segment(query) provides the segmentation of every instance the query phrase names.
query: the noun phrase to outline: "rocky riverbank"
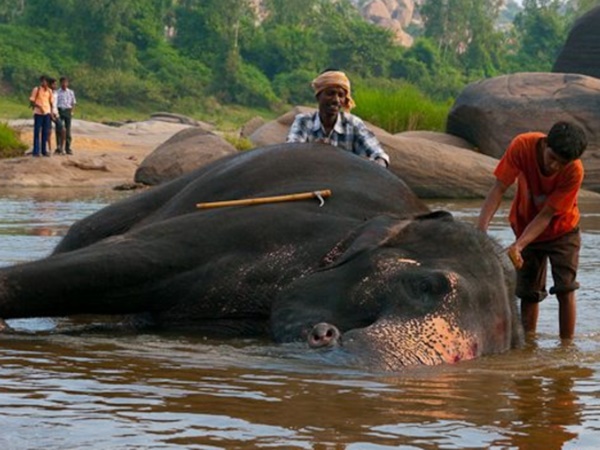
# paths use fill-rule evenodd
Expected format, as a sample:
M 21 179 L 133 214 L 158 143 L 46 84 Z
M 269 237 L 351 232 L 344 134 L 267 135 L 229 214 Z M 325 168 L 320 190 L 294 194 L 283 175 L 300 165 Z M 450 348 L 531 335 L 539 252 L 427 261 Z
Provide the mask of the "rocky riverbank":
M 49 157 L 34 158 L 30 156 L 0 160 L 0 187 L 87 187 L 112 188 L 132 182 L 137 168 L 147 155 L 175 134 L 192 125 L 156 119 L 126 124 L 117 127 L 75 119 L 73 123 L 73 156 L 53 155 Z M 32 120 L 14 120 L 8 122 L 10 126 L 18 130 L 23 141 L 27 143 L 32 143 Z

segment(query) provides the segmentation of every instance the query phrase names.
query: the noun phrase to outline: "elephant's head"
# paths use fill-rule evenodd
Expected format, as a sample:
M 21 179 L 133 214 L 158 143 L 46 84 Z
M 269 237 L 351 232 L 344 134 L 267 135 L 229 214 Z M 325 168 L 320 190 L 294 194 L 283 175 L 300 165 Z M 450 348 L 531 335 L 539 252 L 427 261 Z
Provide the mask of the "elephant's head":
M 314 348 L 335 349 L 337 353 L 382 370 L 397 370 L 413 364 L 433 365 L 471 359 L 481 355 L 502 352 L 518 344 L 523 338 L 516 310 L 514 294 L 514 270 L 497 244 L 485 234 L 468 224 L 454 220 L 449 213 L 435 212 L 420 217 L 403 219 L 381 216 L 369 221 L 333 248 L 324 258 L 320 270 L 298 280 L 279 295 L 272 312 L 272 329 L 276 340 L 283 342 L 304 339 Z

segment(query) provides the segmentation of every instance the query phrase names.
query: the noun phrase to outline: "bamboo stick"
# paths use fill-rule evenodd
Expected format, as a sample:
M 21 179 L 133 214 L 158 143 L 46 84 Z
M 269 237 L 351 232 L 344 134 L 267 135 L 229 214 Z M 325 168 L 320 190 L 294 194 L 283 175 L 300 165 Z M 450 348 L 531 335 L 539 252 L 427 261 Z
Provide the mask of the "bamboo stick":
M 294 201 L 315 198 L 325 198 L 331 196 L 331 190 L 327 189 L 325 190 L 315 191 L 268 197 L 263 197 L 244 199 L 224 201 L 197 203 L 196 207 L 200 209 L 205 209 L 235 206 L 243 206 L 283 202 Z

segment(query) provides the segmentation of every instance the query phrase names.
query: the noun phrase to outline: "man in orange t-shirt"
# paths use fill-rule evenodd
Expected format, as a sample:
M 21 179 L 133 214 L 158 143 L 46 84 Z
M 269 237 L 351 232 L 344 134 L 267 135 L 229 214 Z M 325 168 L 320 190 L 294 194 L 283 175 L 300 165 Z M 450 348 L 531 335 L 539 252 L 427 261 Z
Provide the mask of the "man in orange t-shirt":
M 45 76 L 41 76 L 39 85 L 33 89 L 29 99 L 31 108 L 33 108 L 34 118 L 34 124 L 33 147 L 32 156 L 36 157 L 43 156 L 51 156 L 47 148 L 48 137 L 51 130 L 51 119 L 53 108 L 53 93 L 48 84 L 48 78 Z
M 512 203 L 509 220 L 516 237 L 508 252 L 517 269 L 517 295 L 521 300 L 521 317 L 525 332 L 535 332 L 539 311 L 539 304 L 547 295 L 545 283 L 548 259 L 551 265 L 554 284 L 549 293 L 556 295 L 559 302 L 559 323 L 561 339 L 572 339 L 576 321 L 575 291 L 579 286 L 576 280 L 580 245 L 579 221 L 580 215 L 577 203 L 577 196 L 583 180 L 584 172 L 580 158 L 588 144 L 583 128 L 568 122 L 555 123 L 547 135 L 537 132 L 531 132 L 518 135 L 511 143 L 495 170 L 496 182 L 486 197 L 479 216 L 478 228 L 485 232 L 501 202 L 504 193 L 518 179 L 517 191 Z

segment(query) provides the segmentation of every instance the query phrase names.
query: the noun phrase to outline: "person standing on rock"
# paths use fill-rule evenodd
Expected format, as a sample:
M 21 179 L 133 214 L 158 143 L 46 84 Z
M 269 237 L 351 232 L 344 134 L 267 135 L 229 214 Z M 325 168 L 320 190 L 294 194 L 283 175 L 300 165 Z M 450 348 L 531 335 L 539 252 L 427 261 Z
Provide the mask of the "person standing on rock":
M 390 159 L 372 132 L 367 128 L 362 120 L 349 112 L 355 105 L 354 101 L 351 96 L 351 89 L 350 82 L 344 72 L 333 70 L 326 70 L 313 80 L 312 85 L 319 107 L 318 112 L 297 115 L 290 129 L 287 139 L 287 143 L 310 142 L 322 142 L 338 147 L 369 159 L 385 167 L 389 166 Z
M 53 100 L 52 91 L 48 85 L 48 80 L 46 76 L 40 76 L 39 85 L 32 90 L 30 97 L 30 107 L 33 108 L 34 118 L 33 148 L 32 157 L 46 156 L 50 156 L 47 147 L 48 136 L 51 128 L 51 117 L 53 106 Z
M 587 146 L 587 139 L 583 128 L 571 123 L 562 121 L 554 124 L 547 135 L 539 132 L 524 133 L 515 137 L 495 169 L 496 181 L 482 206 L 478 221 L 478 229 L 486 231 L 501 202 L 504 192 L 518 179 L 517 190 L 511 206 L 509 220 L 516 238 L 507 251 L 517 270 L 517 281 L 516 294 L 521 300 L 521 319 L 526 332 L 533 334 L 536 330 L 540 303 L 546 296 L 546 275 L 548 260 L 551 266 L 554 285 L 550 290 L 550 294 L 555 294 L 559 303 L 559 326 L 561 339 L 571 339 L 574 334 L 576 319 L 576 302 L 575 291 L 579 286 L 576 280 L 581 242 L 579 228 L 580 213 L 576 202 L 584 176 L 584 170 L 580 158 Z
M 76 102 L 75 92 L 69 88 L 69 79 L 64 76 L 60 78 L 60 88 L 57 92 L 57 106 L 59 114 L 59 117 L 63 125 L 62 130 L 62 146 L 60 149 L 60 153 L 66 152 L 66 154 L 72 155 L 72 137 L 71 133 L 72 119 Z
M 61 148 L 62 134 L 62 122 L 60 119 L 57 106 L 57 82 L 55 78 L 50 78 L 47 80 L 50 89 L 52 90 L 53 99 L 50 130 L 49 130 L 47 144 L 49 153 L 52 154 L 52 123 L 54 123 L 54 127 L 56 136 L 56 146 L 55 153 L 60 153 L 59 150 Z

